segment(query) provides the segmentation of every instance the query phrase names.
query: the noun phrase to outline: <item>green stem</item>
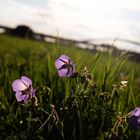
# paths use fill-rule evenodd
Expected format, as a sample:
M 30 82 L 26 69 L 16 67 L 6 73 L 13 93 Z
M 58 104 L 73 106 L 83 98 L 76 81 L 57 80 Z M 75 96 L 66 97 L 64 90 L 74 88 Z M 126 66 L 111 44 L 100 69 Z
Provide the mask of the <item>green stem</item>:
M 43 123 L 39 129 L 39 131 L 44 127 L 49 120 L 50 119 L 50 115 L 44 123 Z

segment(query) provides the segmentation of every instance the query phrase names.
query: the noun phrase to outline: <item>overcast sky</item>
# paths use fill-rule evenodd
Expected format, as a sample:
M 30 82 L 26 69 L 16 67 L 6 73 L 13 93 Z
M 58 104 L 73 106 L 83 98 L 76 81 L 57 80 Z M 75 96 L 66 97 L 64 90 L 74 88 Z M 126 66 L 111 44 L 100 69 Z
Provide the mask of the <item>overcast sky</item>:
M 75 39 L 83 39 L 110 38 L 114 39 L 117 37 L 125 39 L 129 39 L 131 40 L 140 42 L 140 0 L 0 0 L 0 25 L 6 25 L 12 27 L 16 27 L 17 25 L 22 24 L 30 26 L 33 30 L 37 32 L 41 32 L 47 34 L 55 35 L 59 34 L 59 36 Z

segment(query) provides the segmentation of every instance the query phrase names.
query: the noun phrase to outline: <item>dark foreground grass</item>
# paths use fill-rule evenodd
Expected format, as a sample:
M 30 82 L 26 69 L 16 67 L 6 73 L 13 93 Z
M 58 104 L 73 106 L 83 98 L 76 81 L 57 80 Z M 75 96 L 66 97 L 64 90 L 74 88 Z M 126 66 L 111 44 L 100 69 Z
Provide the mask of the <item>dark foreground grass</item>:
M 70 46 L 65 46 L 58 43 L 52 44 L 34 41 L 1 35 L 0 38 L 0 115 L 0 139 L 14 140 L 19 139 L 54 139 L 58 140 L 60 139 L 73 140 L 96 139 L 100 140 L 109 139 L 139 139 L 139 134 L 138 130 L 133 130 L 126 122 L 124 116 L 128 114 L 131 110 L 140 105 L 140 96 L 139 91 L 140 77 L 139 73 L 140 69 L 140 65 L 137 63 L 128 61 L 125 53 L 115 57 L 110 53 L 93 52 L 93 51 L 84 50 Z M 36 96 L 38 100 L 38 106 L 29 104 L 23 105 L 17 102 L 15 98 L 15 94 L 12 90 L 11 84 L 15 79 L 19 79 L 23 75 L 27 76 L 31 78 L 36 92 Z M 75 64 L 75 68 L 78 74 L 73 78 L 60 78 L 54 65 L 55 61 L 61 54 L 67 54 Z M 127 86 L 121 84 L 121 81 L 128 81 Z

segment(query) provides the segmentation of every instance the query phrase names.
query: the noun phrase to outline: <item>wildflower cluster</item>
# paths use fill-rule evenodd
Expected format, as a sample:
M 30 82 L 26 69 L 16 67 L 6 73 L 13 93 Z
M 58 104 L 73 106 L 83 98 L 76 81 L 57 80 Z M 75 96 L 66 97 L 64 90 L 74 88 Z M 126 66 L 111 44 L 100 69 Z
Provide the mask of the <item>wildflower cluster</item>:
M 85 139 L 89 137 L 96 138 L 100 137 L 102 132 L 104 132 L 104 137 L 110 139 L 115 138 L 119 138 L 119 135 L 122 136 L 123 130 L 126 125 L 126 122 L 135 129 L 139 129 L 140 125 L 140 107 L 136 107 L 134 110 L 127 114 L 117 114 L 113 108 L 115 98 L 117 90 L 124 90 L 127 86 L 127 81 L 122 81 L 118 84 L 114 84 L 113 86 L 112 92 L 110 93 L 106 91 L 98 91 L 92 75 L 89 72 L 85 66 L 83 70 L 79 72 L 75 72 L 75 64 L 71 61 L 69 57 L 65 55 L 61 55 L 55 62 L 55 66 L 60 77 L 66 77 L 71 80 L 69 87 L 69 95 L 62 100 L 61 107 L 58 109 L 59 113 L 57 111 L 57 105 L 54 106 L 50 101 L 48 103 L 51 109 L 47 111 L 39 105 L 37 98 L 37 94 L 33 87 L 32 80 L 25 76 L 21 76 L 21 78 L 13 81 L 12 87 L 14 92 L 15 92 L 15 96 L 18 102 L 22 104 L 29 105 L 30 109 L 30 123 L 34 117 L 39 119 L 38 124 L 38 130 L 36 130 L 37 134 L 47 132 L 46 137 L 51 139 L 51 132 L 56 131 L 61 139 L 69 139 L 69 136 L 73 136 L 73 139 L 80 139 L 84 138 Z M 36 114 L 35 110 L 39 112 L 45 113 L 46 120 L 39 113 Z M 60 118 L 64 121 L 62 122 L 59 118 L 59 114 L 61 117 L 63 113 L 64 118 Z M 116 117 L 116 121 L 112 121 L 111 117 Z M 63 122 L 64 126 L 65 130 L 63 130 Z M 39 114 L 39 117 L 37 115 Z

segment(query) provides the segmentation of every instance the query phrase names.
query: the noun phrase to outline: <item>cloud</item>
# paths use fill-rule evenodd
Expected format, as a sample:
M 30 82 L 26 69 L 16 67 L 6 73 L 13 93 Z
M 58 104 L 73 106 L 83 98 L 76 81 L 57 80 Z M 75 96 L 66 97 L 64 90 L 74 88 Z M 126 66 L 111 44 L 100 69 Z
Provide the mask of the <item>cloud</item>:
M 7 0 L 3 1 L 1 0 L 0 11 L 0 18 L 1 24 L 10 25 L 8 26 L 14 27 L 19 24 L 27 24 L 36 31 L 50 34 L 55 35 L 59 32 L 59 35 L 64 37 L 77 39 L 100 38 L 108 37 L 115 38 L 118 36 L 122 38 L 132 39 L 139 40 L 140 30 L 140 4 L 139 0 L 131 1 L 133 0 L 104 0 L 106 1 L 100 0 L 69 0 L 71 1 L 63 0 L 27 0 L 29 1 L 21 0 Z

